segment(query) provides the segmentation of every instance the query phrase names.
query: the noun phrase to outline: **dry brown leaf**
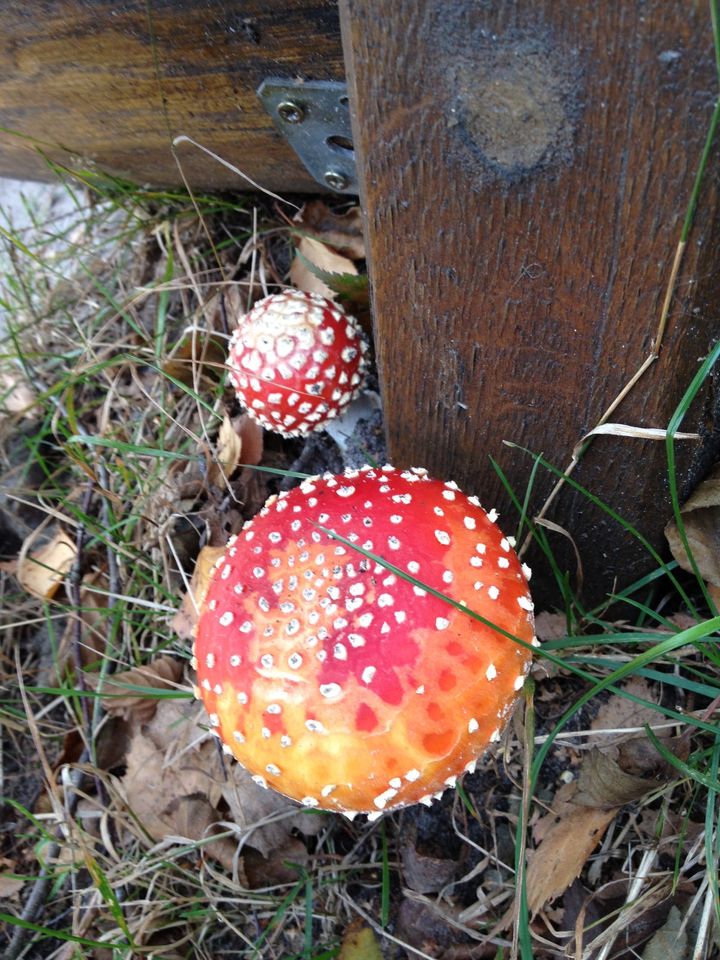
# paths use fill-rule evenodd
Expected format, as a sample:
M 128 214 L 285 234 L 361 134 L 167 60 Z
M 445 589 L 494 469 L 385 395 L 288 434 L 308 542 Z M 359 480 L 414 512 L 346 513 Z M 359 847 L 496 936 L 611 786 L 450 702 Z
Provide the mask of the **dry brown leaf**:
M 257 466 L 262 461 L 264 450 L 264 438 L 263 429 L 259 423 L 246 414 L 242 414 L 238 419 L 236 428 L 241 438 L 242 444 L 242 450 L 241 461 L 243 466 Z
M 139 724 L 145 723 L 152 718 L 160 701 L 150 693 L 146 694 L 129 688 L 138 687 L 157 689 L 173 689 L 181 679 L 183 667 L 181 663 L 167 655 L 156 658 L 146 665 L 123 671 L 105 679 L 102 688 L 101 697 L 105 710 L 111 715 L 134 721 Z
M 30 413 L 36 397 L 32 388 L 22 372 L 18 369 L 0 371 L 0 414 L 20 414 L 26 416 Z
M 248 831 L 247 842 L 267 857 L 275 850 L 281 849 L 292 831 L 297 830 L 307 836 L 315 835 L 323 826 L 323 815 L 314 814 L 276 791 L 259 787 L 252 779 L 250 774 L 240 764 L 230 761 L 226 769 L 227 779 L 220 784 L 224 798 L 229 807 L 232 819 L 241 829 Z M 262 822 L 262 826 L 254 827 Z
M 226 485 L 229 480 L 239 466 L 252 467 L 260 463 L 264 449 L 263 432 L 262 427 L 247 414 L 242 414 L 231 419 L 226 413 L 217 437 L 215 457 L 209 461 L 207 476 L 210 483 L 216 485 Z
M 179 835 L 195 840 L 202 840 L 218 832 L 216 825 L 219 819 L 218 811 L 211 805 L 207 798 L 199 794 L 182 796 L 171 807 Z M 238 854 L 238 843 L 231 838 L 220 836 L 204 849 L 231 874 L 237 869 L 239 882 L 244 885 L 248 882 L 244 872 L 242 861 Z
M 17 899 L 17 896 L 27 881 L 26 878 L 4 875 L 0 875 L 0 898 Z
M 216 486 L 225 484 L 233 474 L 239 464 L 242 452 L 242 440 L 229 416 L 226 413 L 217 436 L 215 457 L 210 463 L 208 470 L 208 482 Z
M 685 925 L 683 916 L 674 904 L 668 912 L 666 922 L 654 935 L 651 940 L 646 946 L 642 954 L 642 960 L 666 960 L 671 957 L 675 960 L 683 960 L 687 956 L 688 940 L 687 930 Z
M 44 600 L 52 598 L 71 569 L 76 557 L 76 548 L 69 536 L 59 531 L 49 542 L 39 549 L 28 555 L 24 555 L 18 564 L 17 577 L 22 587 L 28 592 Z
M 224 340 L 217 335 L 186 335 L 173 349 L 172 354 L 163 364 L 162 369 L 164 373 L 187 386 L 194 387 L 200 379 L 212 383 L 220 380 L 226 360 L 226 346 Z
M 622 807 L 657 789 L 675 775 L 674 770 L 663 763 L 659 754 L 642 746 L 640 741 L 650 744 L 646 737 L 619 735 L 611 743 L 599 736 L 596 741 L 605 748 L 594 746 L 584 755 L 577 781 L 563 786 L 557 791 L 551 812 L 536 823 L 532 832 L 538 847 L 532 853 L 527 873 L 528 899 L 531 911 L 535 913 L 549 900 L 560 895 L 581 872 L 587 859 L 601 839 L 606 828 Z M 593 724 L 594 729 L 619 731 L 657 720 L 657 712 L 618 694 L 611 697 L 601 708 Z M 644 680 L 635 678 L 625 683 L 625 690 L 652 701 L 652 690 Z M 684 743 L 675 738 L 666 740 L 671 749 L 684 750 Z
M 534 914 L 538 912 L 544 903 L 560 895 L 580 873 L 588 858 L 600 841 L 607 827 L 617 814 L 619 808 L 601 809 L 568 804 L 566 809 L 546 830 L 542 844 L 535 850 L 527 870 L 526 879 L 529 910 Z
M 651 707 L 638 703 L 621 693 L 613 694 L 599 708 L 590 728 L 599 733 L 587 740 L 588 745 L 596 745 L 604 747 L 637 734 L 637 729 L 658 722 L 659 713 Z M 646 700 L 652 703 L 656 701 L 656 695 L 652 686 L 645 678 L 633 677 L 622 684 L 622 691 L 640 699 Z M 600 731 L 609 731 L 608 735 L 602 736 Z M 626 729 L 629 733 L 623 734 Z
M 366 254 L 363 229 L 362 209 L 358 206 L 351 207 L 346 213 L 340 214 L 332 210 L 321 199 L 307 202 L 293 220 L 301 229 L 309 232 L 329 247 L 353 260 L 365 259 Z
M 567 636 L 567 619 L 565 615 L 557 613 L 541 612 L 535 617 L 535 624 L 536 634 L 539 640 L 545 641 L 561 639 Z
M 205 547 L 201 549 L 198 555 L 188 591 L 184 596 L 181 606 L 171 620 L 171 627 L 182 640 L 193 640 L 199 612 L 208 590 L 210 577 L 215 564 L 225 553 L 225 546 L 220 547 Z
M 614 758 L 604 751 L 594 748 L 584 758 L 579 773 L 577 794 L 572 799 L 576 805 L 587 806 L 602 809 L 615 809 L 637 800 L 661 785 L 658 781 L 648 779 L 623 771 Z
M 338 958 L 342 960 L 382 960 L 383 955 L 373 931 L 358 918 L 351 922 L 344 934 Z
M 716 587 L 720 587 L 720 465 L 715 467 L 705 481 L 701 483 L 681 509 L 684 527 L 691 553 L 704 580 Z M 674 558 L 685 571 L 692 571 L 692 566 L 681 540 L 676 523 L 673 519 L 665 526 L 665 534 Z
M 154 718 L 140 730 L 136 730 L 127 759 L 127 770 L 121 785 L 128 803 L 148 833 L 155 839 L 174 834 L 180 835 L 186 827 L 187 807 L 180 803 L 182 798 L 203 798 L 215 812 L 214 822 L 231 819 L 244 832 L 246 841 L 264 856 L 283 849 L 293 831 L 299 830 L 310 836 L 321 828 L 324 819 L 276 792 L 259 787 L 241 766 L 233 761 L 223 760 L 216 741 L 203 735 L 197 721 L 207 722 L 203 709 L 193 703 L 192 710 L 175 699 L 159 702 Z M 214 842 L 208 852 L 218 859 L 227 858 L 227 845 L 213 854 Z M 229 808 L 230 815 L 219 810 L 223 799 Z M 205 810 L 202 830 L 206 831 L 208 824 Z
M 302 256 L 295 255 L 290 268 L 290 280 L 297 289 L 310 293 L 315 293 L 330 299 L 335 299 L 336 295 L 325 282 L 315 275 L 303 261 L 302 257 L 321 270 L 326 272 L 345 275 L 358 275 L 358 271 L 353 261 L 336 252 L 320 241 L 309 237 L 302 237 L 296 247 Z

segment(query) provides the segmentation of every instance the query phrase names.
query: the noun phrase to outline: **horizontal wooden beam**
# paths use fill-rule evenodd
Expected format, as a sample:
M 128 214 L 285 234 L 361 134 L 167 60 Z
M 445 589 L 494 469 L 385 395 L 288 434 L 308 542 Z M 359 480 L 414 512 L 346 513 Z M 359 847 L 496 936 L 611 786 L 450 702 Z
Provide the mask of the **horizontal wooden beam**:
M 0 175 L 32 179 L 53 179 L 44 157 L 73 167 L 94 168 L 138 182 L 159 186 L 177 186 L 183 182 L 171 149 L 173 138 L 183 134 L 199 141 L 269 189 L 296 192 L 321 190 L 277 132 L 255 93 L 265 77 L 343 80 L 344 72 L 336 5 L 310 0 L 211 0 L 202 2 L 147 3 L 143 0 L 81 2 L 77 0 L 50 0 L 38 8 L 36 4 L 8 3 L 0 5 Z M 196 189 L 246 190 L 248 183 L 188 144 L 177 149 L 188 182 Z

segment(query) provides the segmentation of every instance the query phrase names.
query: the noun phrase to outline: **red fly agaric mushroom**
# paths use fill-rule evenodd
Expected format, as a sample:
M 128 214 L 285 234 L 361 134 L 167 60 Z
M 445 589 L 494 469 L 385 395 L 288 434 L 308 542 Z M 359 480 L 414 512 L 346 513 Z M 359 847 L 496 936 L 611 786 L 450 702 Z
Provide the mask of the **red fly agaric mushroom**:
M 258 781 L 310 806 L 351 813 L 379 811 L 432 798 L 473 766 L 485 747 L 498 739 L 529 668 L 534 637 L 532 607 L 527 585 L 528 573 L 495 523 L 496 513 L 483 511 L 477 498 L 463 495 L 455 484 L 429 479 L 425 470 L 398 471 L 388 465 L 307 479 L 297 488 L 272 498 L 229 544 L 214 571 L 199 619 L 194 652 L 199 685 L 195 693 L 205 702 L 215 734 Z M 471 617 L 463 608 L 477 612 L 498 629 Z
M 366 343 L 355 319 L 345 313 L 339 305 L 319 295 L 295 290 L 289 290 L 260 300 L 248 314 L 241 317 L 230 341 L 228 359 L 229 377 L 238 397 L 250 415 L 266 428 L 286 436 L 306 435 L 337 416 L 357 394 L 364 380 Z

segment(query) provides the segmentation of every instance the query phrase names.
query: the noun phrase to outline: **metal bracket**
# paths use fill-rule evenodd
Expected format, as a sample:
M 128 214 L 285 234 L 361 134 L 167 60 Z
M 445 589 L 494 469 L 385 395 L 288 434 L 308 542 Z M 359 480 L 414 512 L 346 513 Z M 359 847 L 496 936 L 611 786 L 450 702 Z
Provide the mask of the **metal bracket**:
M 325 187 L 342 194 L 358 194 L 357 180 L 346 83 L 334 81 L 295 81 L 268 77 L 259 87 L 257 93 L 278 130 L 286 139 L 313 178 Z

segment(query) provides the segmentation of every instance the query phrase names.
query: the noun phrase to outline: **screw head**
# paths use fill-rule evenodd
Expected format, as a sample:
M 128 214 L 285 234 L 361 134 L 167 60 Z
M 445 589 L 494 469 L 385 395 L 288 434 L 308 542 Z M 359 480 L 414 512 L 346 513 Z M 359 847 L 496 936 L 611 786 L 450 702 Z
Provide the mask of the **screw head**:
M 289 99 L 278 104 L 277 109 L 277 113 L 284 122 L 292 124 L 301 123 L 305 116 L 305 109 L 302 103 Z
M 328 169 L 324 175 L 324 179 L 327 185 L 332 189 L 337 191 L 341 191 L 347 188 L 350 182 L 349 177 L 344 173 L 336 169 Z

